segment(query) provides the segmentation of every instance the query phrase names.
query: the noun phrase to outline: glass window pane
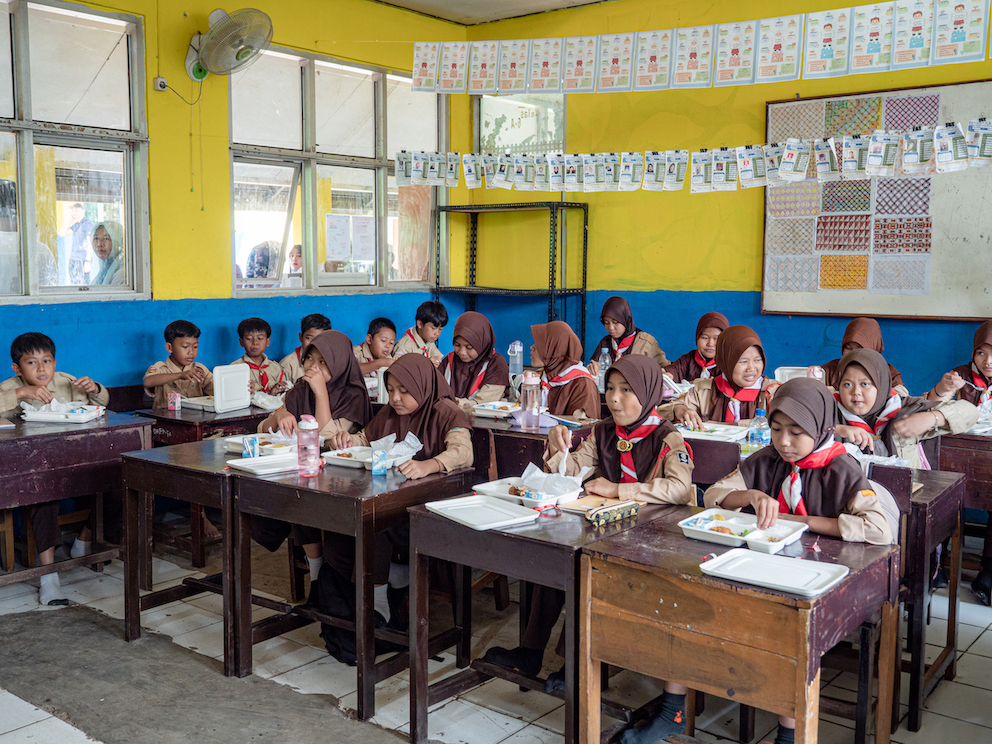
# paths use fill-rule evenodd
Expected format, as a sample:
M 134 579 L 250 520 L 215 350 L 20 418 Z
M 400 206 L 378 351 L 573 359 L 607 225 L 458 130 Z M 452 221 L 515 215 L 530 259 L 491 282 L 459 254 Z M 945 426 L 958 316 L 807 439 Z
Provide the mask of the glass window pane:
M 124 175 L 124 157 L 122 152 L 40 145 L 34 146 L 36 190 L 37 250 L 40 286 L 129 286 L 133 283 L 130 274 L 125 224 Z
M 128 38 L 126 24 L 117 21 L 29 6 L 29 25 L 32 116 L 36 120 L 126 130 L 130 129 Z
M 480 116 L 479 151 L 486 153 L 561 153 L 565 151 L 564 110 L 564 94 L 527 94 L 507 96 L 482 96 L 480 100 Z
M 0 132 L 0 295 L 13 295 L 22 293 L 18 227 L 16 201 L 17 158 L 15 137 L 12 133 Z
M 266 53 L 248 69 L 231 76 L 231 93 L 233 123 L 232 132 L 233 141 L 239 143 L 302 150 L 302 70 L 299 59 L 271 53 Z
M 375 157 L 375 136 L 374 83 L 376 74 L 364 70 L 319 62 L 315 64 L 316 134 L 316 150 L 320 152 L 356 156 Z
M 389 255 L 389 281 L 430 281 L 432 234 L 431 213 L 431 187 L 424 185 L 396 187 L 394 177 L 389 177 L 389 195 L 387 225 L 387 247 Z
M 0 3 L 0 116 L 14 118 L 13 80 L 12 75 L 12 55 L 9 12 L 6 5 Z
M 298 189 L 298 168 L 294 166 L 276 166 L 237 162 L 234 165 L 234 235 L 237 284 L 238 289 L 274 288 L 283 285 L 283 268 L 287 263 L 292 245 L 283 245 L 290 207 L 297 201 L 294 183 Z M 285 286 L 300 286 L 300 281 L 287 281 Z
M 437 96 L 429 93 L 411 92 L 411 79 L 387 75 L 387 132 L 386 153 L 387 159 L 393 159 L 398 150 L 420 150 L 432 152 L 437 151 Z
M 322 286 L 342 284 L 375 284 L 377 234 L 375 203 L 375 170 L 369 169 L 323 166 L 317 166 L 317 236 L 318 284 Z

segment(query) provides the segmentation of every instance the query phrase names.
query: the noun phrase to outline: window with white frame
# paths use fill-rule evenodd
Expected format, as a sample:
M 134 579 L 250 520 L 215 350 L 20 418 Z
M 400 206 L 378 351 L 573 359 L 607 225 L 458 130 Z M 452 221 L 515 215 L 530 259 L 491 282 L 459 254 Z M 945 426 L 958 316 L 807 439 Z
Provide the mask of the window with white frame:
M 431 266 L 433 194 L 428 186 L 395 187 L 393 156 L 399 149 L 438 150 L 438 97 L 410 92 L 410 79 L 369 68 L 269 49 L 249 69 L 231 76 L 232 244 L 234 284 L 236 291 L 315 289 L 339 286 L 388 287 L 390 283 L 428 282 Z
M 4 3 L 0 0 L 0 296 L 3 302 L 148 295 L 147 182 L 135 183 L 134 172 L 147 173 L 147 136 L 144 118 L 142 25 L 139 18 L 121 14 L 68 10 L 65 6 L 36 3 Z

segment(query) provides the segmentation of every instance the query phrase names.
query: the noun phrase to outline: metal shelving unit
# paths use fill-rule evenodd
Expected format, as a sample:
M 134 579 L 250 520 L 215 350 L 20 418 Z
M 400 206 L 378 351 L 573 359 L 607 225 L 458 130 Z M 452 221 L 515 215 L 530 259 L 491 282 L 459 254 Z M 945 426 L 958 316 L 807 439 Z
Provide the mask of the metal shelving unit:
M 588 204 L 575 202 L 530 202 L 526 203 L 475 205 L 450 205 L 438 207 L 437 233 L 435 247 L 435 274 L 434 295 L 437 300 L 442 292 L 468 295 L 468 309 L 475 310 L 475 296 L 548 296 L 548 322 L 560 318 L 555 302 L 572 296 L 579 297 L 581 302 L 580 339 L 585 346 L 588 227 Z M 517 289 L 498 287 L 476 286 L 476 262 L 478 247 L 478 219 L 480 214 L 499 212 L 536 211 L 548 210 L 550 220 L 549 257 L 549 280 L 547 288 Z M 440 282 L 441 254 L 441 213 L 462 213 L 470 215 L 469 283 L 465 286 L 442 286 Z M 567 233 L 562 213 L 563 210 L 581 210 L 583 214 L 582 241 L 582 276 L 581 287 L 560 286 L 557 280 L 559 253 L 562 269 L 562 285 L 566 284 L 567 248 Z M 559 241 L 558 226 L 560 219 L 562 223 L 562 233 Z

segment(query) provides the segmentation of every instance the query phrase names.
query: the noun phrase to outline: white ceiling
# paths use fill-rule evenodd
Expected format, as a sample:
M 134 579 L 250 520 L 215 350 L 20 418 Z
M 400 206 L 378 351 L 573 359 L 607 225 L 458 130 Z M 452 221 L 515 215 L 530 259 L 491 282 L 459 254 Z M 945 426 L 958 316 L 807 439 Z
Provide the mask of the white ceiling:
M 381 2 L 465 25 L 471 25 L 538 13 L 609 1 L 613 0 L 377 0 Z

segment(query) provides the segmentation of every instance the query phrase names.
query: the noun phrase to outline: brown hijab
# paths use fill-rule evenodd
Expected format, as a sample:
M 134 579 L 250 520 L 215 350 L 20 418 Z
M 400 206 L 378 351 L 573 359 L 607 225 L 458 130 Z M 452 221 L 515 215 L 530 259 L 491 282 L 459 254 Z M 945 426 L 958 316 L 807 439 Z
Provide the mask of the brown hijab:
M 980 371 L 974 361 L 975 354 L 980 346 L 984 344 L 992 345 L 992 321 L 986 321 L 980 325 L 974 336 L 973 350 L 970 363 L 953 368 L 964 380 L 977 384 L 978 380 L 973 376 L 977 375 L 984 383 L 986 387 L 992 386 L 992 381 Z M 969 385 L 965 385 L 957 393 L 958 398 L 969 402 L 976 406 L 980 405 L 982 392 Z
M 705 328 L 712 327 L 718 328 L 722 332 L 727 330 L 729 326 L 729 322 L 723 314 L 714 311 L 704 314 L 697 323 L 695 338 L 698 339 Z
M 332 377 L 326 386 L 332 418 L 343 418 L 365 427 L 372 417 L 372 407 L 359 365 L 353 353 L 351 341 L 341 332 L 330 330 L 320 333 L 301 353 L 301 360 L 305 360 L 310 349 L 314 348 L 320 352 Z M 308 382 L 301 378 L 286 395 L 285 406 L 289 412 L 298 418 L 303 415 L 315 413 L 315 397 Z
M 605 301 L 601 312 L 600 321 L 604 322 L 605 317 L 610 317 L 624 326 L 624 335 L 615 341 L 618 343 L 625 341 L 628 337 L 635 336 L 640 330 L 635 325 L 629 304 L 626 299 L 618 296 L 612 296 Z M 614 338 L 607 333 L 592 351 L 592 359 L 598 359 L 601 348 L 608 348 L 611 359 L 616 359 L 613 349 Z
M 469 420 L 457 405 L 453 391 L 437 368 L 425 357 L 418 354 L 406 354 L 396 359 L 384 372 L 384 385 L 392 377 L 409 392 L 419 405 L 411 415 L 398 415 L 390 404 L 383 407 L 365 428 L 365 435 L 370 442 L 395 433 L 398 441 L 403 439 L 412 431 L 423 445 L 423 449 L 415 455 L 415 460 L 426 460 L 436 456 L 445 450 L 445 437 L 450 430 L 456 428 L 472 428 Z
M 531 328 L 537 352 L 544 364 L 545 374 L 549 381 L 570 367 L 581 364 L 582 354 L 581 342 L 565 321 L 553 321 L 546 324 L 531 325 Z M 595 382 L 587 372 L 566 384 L 551 387 L 548 393 L 548 402 L 549 412 L 553 415 L 569 415 L 581 409 L 591 418 L 597 418 L 601 408 L 598 390 Z
M 639 427 L 651 415 L 657 416 L 656 407 L 662 403 L 662 368 L 651 358 L 643 356 L 623 356 L 612 365 L 608 374 L 619 373 L 626 381 L 642 405 L 640 416 L 632 425 L 623 428 L 628 435 Z M 618 426 L 611 415 L 599 422 L 594 428 L 601 472 L 607 480 L 617 483 L 621 480 L 620 454 L 616 447 L 619 438 L 617 432 Z M 662 418 L 657 428 L 636 444 L 631 452 L 639 481 L 646 481 L 653 469 L 664 446 L 664 439 L 676 429 L 670 422 Z
M 469 363 L 463 363 L 453 351 L 441 363 L 442 374 L 451 365 L 451 386 L 456 396 L 462 398 L 468 398 L 473 384 L 488 361 L 481 385 L 500 385 L 505 387 L 510 384 L 508 365 L 504 358 L 494 350 L 494 334 L 491 324 L 485 316 L 479 313 L 470 311 L 461 315 L 455 323 L 453 337 L 462 336 L 478 353 L 477 358 Z
M 733 372 L 736 365 L 746 350 L 752 346 L 757 347 L 763 361 L 767 363 L 760 339 L 755 331 L 748 327 L 740 325 L 729 327 L 721 332 L 717 340 L 715 359 L 717 368 L 735 394 L 741 388 L 733 382 Z M 721 422 L 725 421 L 726 408 L 729 398 L 719 388 L 715 379 L 712 385 L 710 410 L 706 416 L 708 420 Z M 758 399 L 740 402 L 740 419 L 744 421 L 753 417 L 758 406 Z
M 874 318 L 860 317 L 852 320 L 848 325 L 842 340 L 842 349 L 845 344 L 852 342 L 859 344 L 863 349 L 873 350 L 881 354 L 884 350 L 883 340 L 879 323 Z M 842 374 L 839 370 L 839 359 L 835 359 L 824 365 L 825 377 L 826 384 L 837 389 L 839 385 Z M 902 385 L 902 375 L 890 364 L 889 369 L 893 385 Z

